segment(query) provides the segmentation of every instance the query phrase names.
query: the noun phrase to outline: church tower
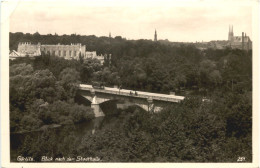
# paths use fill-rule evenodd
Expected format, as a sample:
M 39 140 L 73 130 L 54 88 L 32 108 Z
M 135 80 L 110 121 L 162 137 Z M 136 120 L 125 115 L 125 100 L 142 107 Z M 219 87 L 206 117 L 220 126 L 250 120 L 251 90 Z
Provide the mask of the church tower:
M 229 26 L 229 32 L 228 37 L 228 41 L 233 41 L 233 36 L 234 38 L 233 31 L 233 25 L 231 26 Z
M 157 41 L 157 33 L 155 28 L 154 40 L 155 41 Z

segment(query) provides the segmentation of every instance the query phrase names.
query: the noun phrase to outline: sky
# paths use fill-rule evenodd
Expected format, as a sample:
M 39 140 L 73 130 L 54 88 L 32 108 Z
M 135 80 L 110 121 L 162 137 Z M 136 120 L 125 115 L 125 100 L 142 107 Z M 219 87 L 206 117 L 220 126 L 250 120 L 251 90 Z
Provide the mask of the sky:
M 233 24 L 234 36 L 240 36 L 244 32 L 251 37 L 252 35 L 252 7 L 246 3 L 234 3 L 240 1 L 213 1 L 201 0 L 197 1 L 191 0 L 176 1 L 162 0 L 138 1 L 134 0 L 130 1 L 126 0 L 87 0 L 83 1 L 77 0 L 72 1 L 66 0 L 53 1 L 47 0 L 42 1 L 38 0 L 24 1 L 20 0 L 12 4 L 10 9 L 10 32 L 14 32 L 35 33 L 36 31 L 42 34 L 52 34 L 57 33 L 58 35 L 69 34 L 73 34 L 103 36 L 108 36 L 110 31 L 112 36 L 121 36 L 127 39 L 153 39 L 156 28 L 159 41 L 167 39 L 174 42 L 189 42 L 217 40 L 227 40 L 228 36 L 229 25 Z

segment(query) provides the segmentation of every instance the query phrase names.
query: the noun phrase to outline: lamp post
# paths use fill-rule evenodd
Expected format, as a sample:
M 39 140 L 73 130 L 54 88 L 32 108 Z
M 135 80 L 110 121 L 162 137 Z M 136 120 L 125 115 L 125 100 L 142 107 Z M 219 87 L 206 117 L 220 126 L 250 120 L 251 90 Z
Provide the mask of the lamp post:
M 117 76 L 117 81 L 119 92 L 120 95 L 121 83 L 120 78 L 121 77 Z

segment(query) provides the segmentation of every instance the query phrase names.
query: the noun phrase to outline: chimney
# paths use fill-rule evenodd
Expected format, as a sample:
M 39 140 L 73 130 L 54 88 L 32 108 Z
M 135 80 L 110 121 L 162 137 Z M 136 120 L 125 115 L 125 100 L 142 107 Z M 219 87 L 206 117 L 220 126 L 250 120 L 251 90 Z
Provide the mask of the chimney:
M 245 32 L 245 40 L 244 38 L 245 46 L 248 53 L 249 47 L 249 38 L 248 40 L 247 36 Z
M 242 50 L 244 50 L 244 32 L 242 32 Z

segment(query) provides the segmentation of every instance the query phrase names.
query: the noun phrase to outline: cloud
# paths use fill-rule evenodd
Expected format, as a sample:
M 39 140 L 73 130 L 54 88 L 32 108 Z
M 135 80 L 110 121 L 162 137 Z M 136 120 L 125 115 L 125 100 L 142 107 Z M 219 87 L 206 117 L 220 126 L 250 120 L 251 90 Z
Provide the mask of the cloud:
M 70 34 L 74 33 L 87 35 L 106 36 L 111 31 L 113 36 L 120 35 L 132 39 L 138 39 L 142 38 L 153 39 L 154 28 L 158 30 L 158 39 L 168 39 L 174 41 L 194 41 L 205 40 L 203 41 L 226 39 L 229 24 L 234 24 L 234 32 L 240 34 L 243 30 L 251 37 L 251 6 L 229 4 L 229 5 L 216 4 L 212 5 L 201 5 L 197 2 L 196 5 L 177 5 L 173 3 L 165 3 L 156 4 L 155 1 L 145 4 L 137 2 L 123 4 L 121 1 L 114 0 L 112 4 L 106 3 L 100 3 L 101 0 L 93 2 L 94 1 L 57 1 L 53 2 L 47 1 L 28 1 L 20 3 L 12 14 L 10 21 L 10 31 L 15 32 L 20 31 L 33 33 L 38 30 L 41 34 L 55 33 L 62 34 Z

